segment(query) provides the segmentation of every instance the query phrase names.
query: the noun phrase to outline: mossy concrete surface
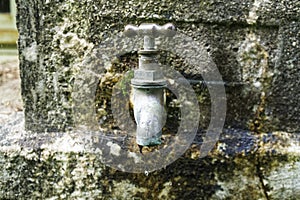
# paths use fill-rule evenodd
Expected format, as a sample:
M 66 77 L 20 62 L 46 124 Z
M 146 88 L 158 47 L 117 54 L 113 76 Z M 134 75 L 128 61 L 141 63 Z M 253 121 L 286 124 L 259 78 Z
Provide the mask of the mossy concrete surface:
M 199 159 L 201 142 L 195 141 L 187 152 L 175 162 L 160 170 L 149 173 L 133 174 L 118 171 L 103 164 L 104 148 L 97 143 L 102 136 L 101 132 L 97 134 L 98 139 L 89 137 L 88 133 L 73 132 L 53 133 L 33 133 L 23 130 L 24 117 L 22 113 L 16 113 L 11 122 L 1 128 L 0 169 L 1 178 L 0 185 L 1 199 L 145 199 L 298 199 L 300 195 L 299 175 L 300 165 L 300 160 L 299 136 L 281 132 L 270 134 L 261 134 L 254 137 L 251 133 L 240 130 L 225 130 L 216 146 L 207 157 Z M 118 154 L 114 153 L 114 159 L 118 159 Z
M 18 113 L 10 122 L 1 127 L 0 190 L 2 199 L 158 199 L 299 199 L 299 140 L 300 102 L 299 72 L 300 40 L 300 6 L 297 0 L 243 0 L 225 1 L 221 0 L 155 1 L 134 0 L 126 1 L 17 0 L 17 25 L 19 33 L 18 41 L 22 97 L 24 105 L 24 116 Z M 149 174 L 130 174 L 114 170 L 104 165 L 101 149 L 90 140 L 72 129 L 79 124 L 85 126 L 91 123 L 101 130 L 98 135 L 107 132 L 114 133 L 119 130 L 112 118 L 111 99 L 113 88 L 122 78 L 127 71 L 136 67 L 136 53 L 142 41 L 131 44 L 135 39 L 123 39 L 121 34 L 126 24 L 138 25 L 144 22 L 154 22 L 160 24 L 171 22 L 175 24 L 179 33 L 192 41 L 196 41 L 201 54 L 190 53 L 186 43 L 179 44 L 173 49 L 181 49 L 186 52 L 189 60 L 199 60 L 199 66 L 192 66 L 183 58 L 173 52 L 162 51 L 160 61 L 178 71 L 191 82 L 197 95 L 202 113 L 197 136 L 192 146 L 180 159 L 163 169 Z M 210 72 L 215 65 L 225 82 L 227 109 L 224 130 L 219 141 L 213 151 L 206 158 L 199 158 L 202 141 L 202 131 L 206 129 L 210 120 L 210 96 L 207 87 L 208 83 L 202 84 L 203 67 Z M 177 116 L 178 109 L 170 99 L 169 112 Z M 168 41 L 172 45 L 172 40 L 161 39 L 161 48 Z M 167 130 L 176 133 L 174 125 Z M 129 86 L 122 84 L 121 89 L 126 90 Z

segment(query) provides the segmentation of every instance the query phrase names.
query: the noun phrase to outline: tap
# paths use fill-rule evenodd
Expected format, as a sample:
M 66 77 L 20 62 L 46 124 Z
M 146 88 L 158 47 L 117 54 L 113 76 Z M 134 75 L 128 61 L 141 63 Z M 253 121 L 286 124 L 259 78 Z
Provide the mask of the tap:
M 139 65 L 138 69 L 134 70 L 134 76 L 131 82 L 133 90 L 133 103 L 134 117 L 137 125 L 136 136 L 136 141 L 138 145 L 142 146 L 157 145 L 161 144 L 162 129 L 166 121 L 166 117 L 167 115 L 165 107 L 165 94 L 164 90 L 167 84 L 157 58 L 159 52 L 155 47 L 155 38 L 162 36 L 169 37 L 173 37 L 176 33 L 174 25 L 170 23 L 161 26 L 151 23 L 144 23 L 139 26 L 129 25 L 125 26 L 124 35 L 128 37 L 141 36 L 144 40 L 143 48 L 138 52 L 139 56 Z

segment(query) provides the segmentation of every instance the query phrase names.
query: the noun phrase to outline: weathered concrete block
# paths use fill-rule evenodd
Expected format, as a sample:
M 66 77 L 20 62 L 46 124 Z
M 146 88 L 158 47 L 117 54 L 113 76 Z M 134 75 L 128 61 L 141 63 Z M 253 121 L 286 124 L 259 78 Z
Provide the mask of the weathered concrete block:
M 258 23 L 259 24 L 277 26 L 288 21 L 286 19 L 299 20 L 299 2 L 296 0 L 288 1 L 290 0 L 271 0 L 273 1 L 257 0 L 253 1 L 247 0 L 245 1 L 237 0 L 226 2 L 219 0 L 187 1 L 183 2 L 179 0 L 170 0 L 159 2 L 154 0 L 150 1 L 144 1 L 134 0 L 132 1 L 122 2 L 116 1 L 112 1 L 104 3 L 100 2 L 95 2 L 92 8 L 94 12 L 92 14 L 104 16 L 110 18 L 119 18 L 117 17 L 136 19 L 148 19 L 168 21 L 189 22 L 201 22 L 223 24 L 250 24 L 250 25 Z
M 36 1 L 26 2 L 21 1 L 16 3 L 18 4 L 18 27 L 20 35 L 18 44 L 20 51 L 20 63 L 22 86 L 22 94 L 25 107 L 26 124 L 27 130 L 38 131 L 52 131 L 63 130 L 72 124 L 73 120 L 71 114 L 71 100 L 72 84 L 75 80 L 73 75 L 76 70 L 76 64 L 80 63 L 85 51 L 93 45 L 85 40 L 83 36 L 87 34 L 88 30 L 88 22 L 80 19 L 85 19 L 89 16 L 87 12 L 82 12 L 79 4 L 71 6 L 72 2 L 50 2 Z M 78 32 L 74 32 L 75 28 Z
M 225 130 L 215 148 L 207 157 L 199 159 L 199 141 L 194 143 L 190 149 L 178 160 L 165 168 L 154 172 L 137 174 L 121 172 L 104 165 L 103 158 L 118 159 L 119 154 L 115 152 L 110 155 L 106 152 L 105 141 L 122 146 L 126 144 L 121 141 L 108 140 L 100 134 L 91 136 L 84 132 L 42 133 L 26 132 L 23 127 L 24 119 L 23 113 L 19 113 L 11 119 L 9 123 L 0 128 L 1 133 L 0 142 L 0 194 L 2 199 L 82 199 L 86 198 L 99 199 L 228 199 L 298 199 L 300 190 L 298 182 L 299 176 L 299 138 L 287 133 L 281 132 L 270 134 L 262 134 L 254 136 L 249 132 L 234 129 Z M 134 163 L 134 159 L 125 161 L 124 165 L 128 162 Z M 114 149 L 108 148 L 109 152 Z
M 40 6 L 38 2 L 34 7 L 28 2 L 23 2 L 19 4 L 18 14 L 20 38 L 19 42 L 23 93 L 23 97 L 25 104 L 26 127 L 31 130 L 40 131 L 47 131 L 63 130 L 74 123 L 74 117 L 72 113 L 72 100 L 73 84 L 76 78 L 76 73 L 81 73 L 83 68 L 90 68 L 101 73 L 98 76 L 103 76 L 105 72 L 105 64 L 99 60 L 104 59 L 99 47 L 114 41 L 109 41 L 123 30 L 125 24 L 132 23 L 137 24 L 143 21 L 169 19 L 173 19 L 180 32 L 189 36 L 200 43 L 210 54 L 214 63 L 216 63 L 224 81 L 231 83 L 237 83 L 244 86 L 227 88 L 228 100 L 227 125 L 247 129 L 251 129 L 253 123 L 264 124 L 264 130 L 278 130 L 277 117 L 272 122 L 272 110 L 281 110 L 279 112 L 286 112 L 286 106 L 275 105 L 268 97 L 269 92 L 274 94 L 273 89 L 283 91 L 287 88 L 294 88 L 293 83 L 281 89 L 282 84 L 277 83 L 275 87 L 269 87 L 279 74 L 274 66 L 285 57 L 292 58 L 280 49 L 287 37 L 283 34 L 279 35 L 278 30 L 279 22 L 272 26 L 264 26 L 255 28 L 245 25 L 238 25 L 237 19 L 243 23 L 247 21 L 243 12 L 249 12 L 252 2 L 239 3 L 234 1 L 220 4 L 216 1 L 199 2 L 198 6 L 190 6 L 196 2 L 189 2 L 152 3 L 139 1 L 135 2 L 85 2 L 58 2 L 49 1 Z M 194 66 L 190 66 L 181 59 L 167 55 L 165 62 L 181 72 L 188 78 L 195 79 L 201 79 L 201 74 Z M 274 10 L 276 3 L 256 2 L 256 11 L 265 11 L 258 20 L 269 17 L 266 13 Z M 267 94 L 265 101 L 270 101 L 270 107 L 266 108 L 263 118 L 258 110 L 263 106 L 261 93 Z M 289 128 L 294 131 L 293 120 L 289 120 L 284 129 Z M 294 5 L 290 9 L 292 13 L 297 14 L 294 4 L 279 3 L 282 5 Z M 173 17 L 167 18 L 162 14 L 168 10 Z M 184 16 L 194 20 L 181 23 Z M 287 19 L 287 16 L 282 14 L 278 19 Z M 276 11 L 284 14 L 282 6 Z M 200 18 L 210 24 L 199 23 Z M 295 111 L 292 119 L 297 119 L 298 115 Z M 136 6 L 135 10 L 129 9 L 131 4 Z M 34 18 L 35 14 L 44 17 Z M 114 20 L 117 16 L 123 20 Z M 231 25 L 227 27 L 223 20 Z M 120 71 L 119 77 L 126 71 Z M 132 65 L 122 69 L 128 70 Z M 25 17 L 25 13 L 33 13 Z M 203 113 L 209 113 L 209 108 Z M 293 44 L 297 46 L 297 40 Z M 204 11 L 209 15 L 204 15 Z M 154 17 L 152 13 L 157 13 Z M 293 26 L 297 28 L 297 23 Z M 280 72 L 284 69 L 280 68 Z
M 300 22 L 290 22 L 290 23 L 280 28 L 280 39 L 278 43 L 278 55 L 273 71 L 272 69 L 273 76 L 268 93 L 269 96 L 267 102 L 266 110 L 266 114 L 270 119 L 278 130 L 285 130 L 291 132 L 299 132 L 299 123 L 300 117 L 299 113 L 300 97 L 299 79 L 300 65 Z

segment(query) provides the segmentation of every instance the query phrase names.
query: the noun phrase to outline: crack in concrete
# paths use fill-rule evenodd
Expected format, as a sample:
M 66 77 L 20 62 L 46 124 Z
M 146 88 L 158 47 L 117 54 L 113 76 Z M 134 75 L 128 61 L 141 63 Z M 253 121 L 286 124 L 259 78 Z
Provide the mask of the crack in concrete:
M 270 200 L 268 193 L 268 187 L 265 185 L 263 180 L 264 180 L 263 174 L 260 168 L 260 163 L 261 162 L 257 161 L 258 163 L 256 165 L 256 173 L 259 179 L 259 181 L 261 185 L 264 195 L 266 199 L 266 200 Z

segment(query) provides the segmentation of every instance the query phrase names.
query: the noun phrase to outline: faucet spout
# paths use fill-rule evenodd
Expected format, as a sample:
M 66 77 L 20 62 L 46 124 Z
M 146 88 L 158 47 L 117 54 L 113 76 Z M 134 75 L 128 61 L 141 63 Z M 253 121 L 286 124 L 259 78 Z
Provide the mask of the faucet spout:
M 133 98 L 134 110 L 134 114 L 137 125 L 137 129 L 136 140 L 137 144 L 142 146 L 155 145 L 161 144 L 162 129 L 165 123 L 166 119 L 166 112 L 164 104 L 165 100 L 164 99 L 164 93 L 162 88 L 134 88 Z

